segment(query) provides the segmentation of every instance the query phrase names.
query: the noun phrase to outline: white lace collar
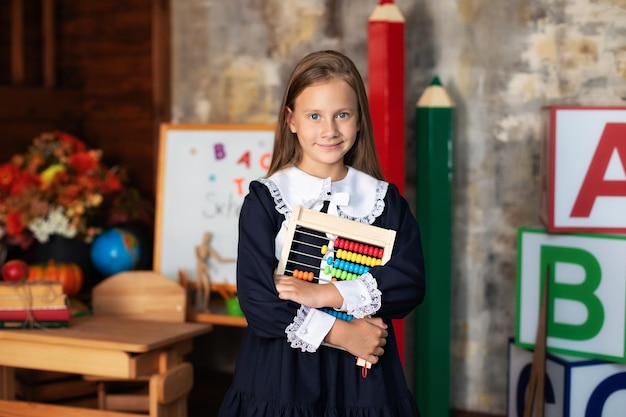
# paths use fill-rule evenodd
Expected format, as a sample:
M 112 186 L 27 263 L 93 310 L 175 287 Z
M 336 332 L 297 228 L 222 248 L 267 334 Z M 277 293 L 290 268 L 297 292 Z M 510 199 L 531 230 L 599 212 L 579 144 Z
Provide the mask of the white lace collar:
M 275 202 L 277 211 L 289 218 L 294 207 L 298 205 L 315 210 L 321 210 L 324 200 L 330 200 L 329 213 L 335 215 L 364 223 L 371 224 L 384 211 L 384 200 L 388 187 L 388 183 L 377 179 L 349 166 L 347 176 L 340 181 L 332 182 L 330 178 L 323 179 L 310 175 L 294 166 L 284 169 L 261 181 L 270 191 Z

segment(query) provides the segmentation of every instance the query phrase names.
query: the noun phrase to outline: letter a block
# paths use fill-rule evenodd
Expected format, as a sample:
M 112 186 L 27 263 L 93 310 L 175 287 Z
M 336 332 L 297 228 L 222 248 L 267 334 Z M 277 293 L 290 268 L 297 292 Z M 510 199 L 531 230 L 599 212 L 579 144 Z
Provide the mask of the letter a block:
M 549 234 L 544 229 L 522 228 L 518 230 L 518 257 L 516 345 L 533 349 L 537 331 L 543 280 L 548 279 L 547 316 L 547 334 L 546 349 L 549 351 L 617 362 L 626 362 L 626 236 L 594 234 Z
M 546 367 L 544 397 L 544 417 L 618 417 L 626 415 L 626 365 L 565 355 L 550 354 L 546 355 Z M 533 352 L 529 350 L 520 348 L 510 342 L 509 349 L 508 384 L 507 391 L 507 417 L 522 417 L 525 403 L 525 395 L 529 381 Z
M 549 232 L 601 232 L 626 233 L 626 159 L 626 107 L 596 107 L 552 106 L 544 109 L 545 132 L 541 168 L 540 205 L 540 215 L 543 223 Z

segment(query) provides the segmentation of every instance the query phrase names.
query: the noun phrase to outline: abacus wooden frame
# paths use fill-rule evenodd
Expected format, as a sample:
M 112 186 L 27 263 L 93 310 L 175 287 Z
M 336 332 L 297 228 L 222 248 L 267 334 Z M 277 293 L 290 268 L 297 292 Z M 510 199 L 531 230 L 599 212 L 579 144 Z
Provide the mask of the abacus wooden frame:
M 324 233 L 328 233 L 339 237 L 356 241 L 369 245 L 379 247 L 383 249 L 382 264 L 384 264 L 390 259 L 396 235 L 396 231 L 358 222 L 297 206 L 293 210 L 288 222 L 288 226 L 282 251 L 276 271 L 277 274 L 284 274 L 291 250 L 292 250 L 294 234 L 299 226 L 307 229 Z

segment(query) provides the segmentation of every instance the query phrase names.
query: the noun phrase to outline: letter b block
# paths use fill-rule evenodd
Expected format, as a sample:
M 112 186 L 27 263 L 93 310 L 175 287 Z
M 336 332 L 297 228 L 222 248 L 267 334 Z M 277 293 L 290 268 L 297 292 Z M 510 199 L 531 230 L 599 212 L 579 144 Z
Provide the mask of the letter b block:
M 557 352 L 617 362 L 626 362 L 626 236 L 594 234 L 549 234 L 544 229 L 521 228 L 518 232 L 518 262 L 516 344 L 521 347 L 533 348 L 535 343 L 543 284 L 544 280 L 548 279 L 547 316 L 547 351 Z

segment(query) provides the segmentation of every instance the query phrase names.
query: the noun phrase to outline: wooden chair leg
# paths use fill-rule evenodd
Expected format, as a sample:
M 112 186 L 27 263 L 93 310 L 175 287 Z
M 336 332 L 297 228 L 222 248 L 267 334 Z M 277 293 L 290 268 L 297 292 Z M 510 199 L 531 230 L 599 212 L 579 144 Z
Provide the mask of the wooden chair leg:
M 0 366 L 0 399 L 6 399 L 10 400 L 15 399 L 15 371 L 13 367 Z
M 106 397 L 106 383 L 104 382 L 99 382 L 97 385 L 97 401 L 98 409 L 103 410 L 105 409 L 106 403 L 105 405 Z
M 150 417 L 185 417 L 187 414 L 187 396 L 193 385 L 193 368 L 190 364 L 185 362 L 180 364 L 163 374 L 155 375 L 151 377 L 149 385 L 150 396 L 149 413 Z

